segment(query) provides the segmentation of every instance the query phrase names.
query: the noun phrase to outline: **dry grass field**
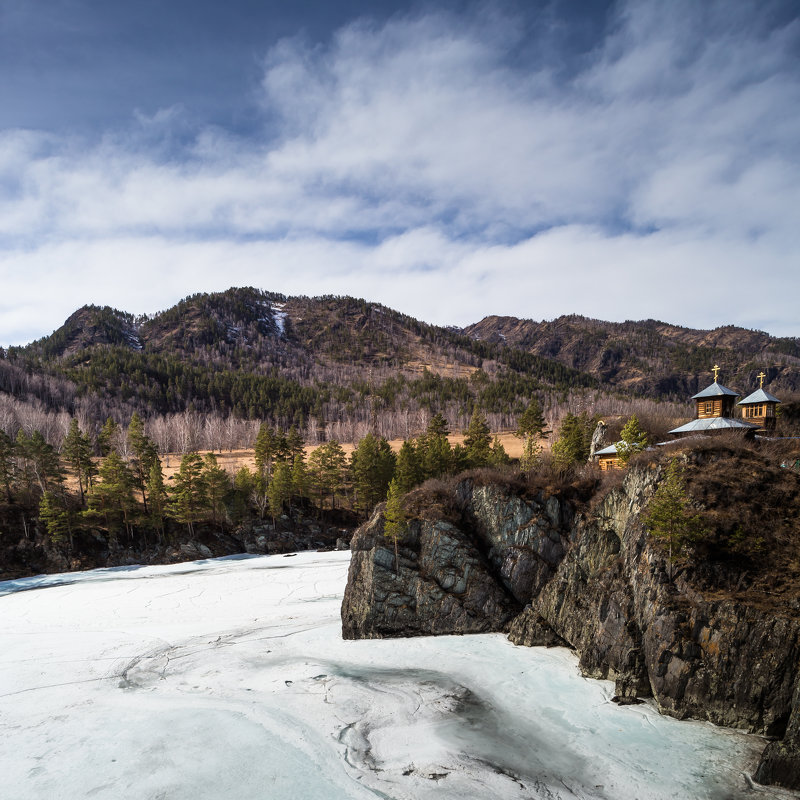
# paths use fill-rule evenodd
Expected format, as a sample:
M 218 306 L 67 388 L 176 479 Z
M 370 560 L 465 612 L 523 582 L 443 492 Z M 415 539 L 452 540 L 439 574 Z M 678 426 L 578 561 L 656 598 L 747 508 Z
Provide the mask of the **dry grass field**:
M 231 474 L 235 474 L 243 465 L 254 469 L 254 452 L 251 448 L 242 450 L 224 451 L 215 453 L 220 466 Z M 512 458 L 519 458 L 522 454 L 522 440 L 518 438 L 511 432 L 506 431 L 491 435 L 497 436 L 508 454 Z M 162 456 L 162 461 L 165 477 L 170 477 L 179 469 L 182 454 L 170 453 Z M 395 453 L 399 451 L 403 443 L 403 439 L 390 440 L 390 446 Z M 459 443 L 463 444 L 464 436 L 454 434 L 447 437 L 452 445 Z M 343 449 L 348 456 L 352 453 L 355 445 L 351 443 L 341 443 Z M 544 450 L 549 450 L 550 444 L 548 440 L 542 440 L 541 444 Z M 314 450 L 316 446 L 307 446 L 305 450 L 307 456 Z

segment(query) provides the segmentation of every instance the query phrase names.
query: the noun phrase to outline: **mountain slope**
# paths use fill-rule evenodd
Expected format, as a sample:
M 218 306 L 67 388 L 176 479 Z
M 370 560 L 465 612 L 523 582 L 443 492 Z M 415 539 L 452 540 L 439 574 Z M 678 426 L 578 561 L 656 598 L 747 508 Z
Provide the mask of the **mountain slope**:
M 605 384 L 653 396 L 681 398 L 694 393 L 707 381 L 710 369 L 716 362 L 722 369 L 721 378 L 725 384 L 744 390 L 757 387 L 756 375 L 763 368 L 766 374 L 765 385 L 772 386 L 772 391 L 792 391 L 800 389 L 800 340 L 796 338 L 777 338 L 763 332 L 727 326 L 711 330 L 688 329 L 653 320 L 612 323 L 573 315 L 540 322 L 512 317 L 489 316 L 465 329 L 466 333 L 478 340 L 499 344 L 555 360 L 566 366 L 587 372 Z
M 597 386 L 593 377 L 547 358 L 475 340 L 458 331 L 429 325 L 380 305 L 348 297 L 289 297 L 246 287 L 215 294 L 197 294 L 158 314 L 138 319 L 112 308 L 83 307 L 54 333 L 24 348 L 9 348 L 5 371 L 15 368 L 71 383 L 76 397 L 96 397 L 106 403 L 120 401 L 149 414 L 192 410 L 274 420 L 283 425 L 302 425 L 312 416 L 341 419 L 343 412 L 357 417 L 387 409 L 423 407 L 432 413 L 449 407 L 456 416 L 470 413 L 475 404 L 490 413 L 517 414 L 536 390 Z

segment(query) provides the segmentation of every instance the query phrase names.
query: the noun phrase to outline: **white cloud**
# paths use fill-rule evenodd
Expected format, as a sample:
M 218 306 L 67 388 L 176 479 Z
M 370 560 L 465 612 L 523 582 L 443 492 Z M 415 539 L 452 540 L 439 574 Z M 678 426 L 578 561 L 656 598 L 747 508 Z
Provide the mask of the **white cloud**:
M 800 334 L 793 299 L 798 295 L 796 210 L 800 205 L 800 84 L 794 52 L 800 37 L 797 22 L 771 30 L 749 3 L 630 3 L 623 5 L 581 71 L 568 78 L 537 54 L 551 51 L 547 25 L 525 42 L 510 19 L 440 15 L 396 18 L 380 28 L 360 22 L 341 30 L 324 49 L 288 39 L 272 49 L 264 60 L 263 109 L 271 121 L 270 135 L 240 139 L 218 130 L 203 130 L 177 156 L 157 143 L 185 125 L 178 108 L 143 118 L 123 134 L 107 134 L 99 145 L 14 130 L 0 134 L 0 341 L 20 341 L 47 332 L 83 302 L 108 303 L 136 312 L 160 309 L 186 294 L 248 284 L 289 293 L 344 293 L 366 296 L 434 322 L 466 323 L 491 313 L 550 318 L 570 311 L 610 319 L 653 317 L 703 327 L 732 322 L 785 334 Z M 753 275 L 768 301 L 753 299 Z

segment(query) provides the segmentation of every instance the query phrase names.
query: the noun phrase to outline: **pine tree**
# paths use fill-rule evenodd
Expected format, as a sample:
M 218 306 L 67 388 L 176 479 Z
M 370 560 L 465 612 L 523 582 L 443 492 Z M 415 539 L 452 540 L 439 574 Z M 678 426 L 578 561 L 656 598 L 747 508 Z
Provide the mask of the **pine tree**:
M 272 466 L 277 454 L 278 448 L 278 443 L 275 431 L 265 423 L 261 423 L 254 445 L 254 457 L 257 473 L 268 480 L 272 472 Z
M 419 460 L 417 449 L 413 441 L 408 440 L 403 442 L 397 457 L 395 472 L 395 478 L 399 491 L 404 494 L 423 481 L 422 467 Z
M 384 499 L 394 472 L 396 459 L 387 440 L 375 437 L 372 433 L 368 433 L 358 444 L 351 456 L 351 463 L 356 499 L 356 507 L 367 516 L 377 503 Z
M 533 397 L 530 401 L 526 409 L 518 419 L 517 428 L 515 435 L 520 438 L 527 439 L 531 438 L 538 439 L 546 437 L 550 432 L 545 430 L 546 425 L 538 398 Z
M 321 513 L 324 505 L 324 497 L 330 496 L 332 505 L 335 509 L 336 491 L 343 485 L 347 471 L 347 461 L 346 456 L 338 441 L 332 440 L 314 449 L 309 458 L 309 477 L 312 485 L 319 497 L 319 508 Z
M 210 452 L 205 455 L 202 476 L 206 506 L 211 513 L 213 524 L 221 524 L 225 514 L 225 502 L 231 488 L 231 483 L 227 472 L 219 466 L 216 456 Z
M 450 450 L 449 466 L 445 471 L 446 473 L 457 474 L 462 471 L 469 469 L 471 465 L 469 459 L 467 450 L 462 443 L 456 443 Z
M 285 461 L 281 461 L 276 463 L 268 489 L 268 494 L 271 514 L 274 526 L 276 522 L 276 518 L 282 514 L 286 503 L 291 499 L 292 487 L 292 477 L 290 465 Z
M 424 434 L 417 440 L 417 451 L 422 470 L 423 480 L 438 477 L 453 471 L 453 452 L 449 441 L 447 437 L 449 432 L 447 422 L 441 414 L 436 414 L 431 420 Z
M 448 423 L 444 416 L 440 413 L 436 413 L 431 419 L 427 427 L 426 434 L 433 436 L 442 436 L 447 437 L 449 434 L 449 428 Z
M 117 448 L 119 433 L 119 425 L 110 417 L 108 417 L 102 427 L 97 439 L 97 443 L 100 455 L 104 457 L 108 455 L 112 450 Z
M 118 530 L 123 527 L 131 540 L 132 536 L 131 516 L 135 508 L 135 502 L 133 496 L 133 480 L 126 464 L 116 450 L 111 450 L 100 466 L 98 473 L 98 480 L 92 487 L 88 497 L 88 511 L 86 515 L 90 518 L 103 517 L 110 539 L 116 540 Z
M 632 455 L 645 449 L 648 444 L 648 434 L 640 427 L 637 415 L 632 415 L 622 429 L 620 436 L 622 440 L 617 443 L 617 455 L 621 464 L 626 465 Z
M 144 433 L 144 425 L 138 414 L 134 412 L 128 425 L 127 438 L 133 457 L 130 462 L 130 466 L 135 485 L 141 494 L 145 513 L 147 514 L 148 509 L 146 489 L 153 463 L 158 460 L 158 453 L 155 443 Z
M 518 425 L 515 435 L 523 440 L 523 452 L 520 462 L 521 468 L 526 471 L 532 470 L 538 465 L 542 449 L 539 440 L 549 435 L 550 431 L 545 430 L 546 426 L 539 399 L 533 396 L 526 409 L 518 420 Z
M 239 523 L 243 521 L 249 514 L 251 496 L 253 492 L 255 477 L 249 468 L 245 465 L 240 468 L 234 477 L 232 508 L 231 512 L 234 522 Z
M 39 506 L 39 518 L 45 525 L 49 541 L 55 545 L 63 543 L 69 535 L 71 540 L 71 533 L 68 513 L 53 492 L 45 491 L 42 496 Z
M 395 555 L 395 574 L 399 572 L 399 541 L 403 536 L 407 528 L 406 515 L 402 502 L 404 494 L 401 490 L 397 481 L 393 479 L 389 485 L 386 504 L 384 511 L 384 536 L 393 542 Z
M 165 531 L 164 522 L 167 505 L 167 493 L 160 460 L 156 457 L 151 466 L 147 484 L 147 492 L 150 502 L 149 510 L 151 520 L 161 542 Z
M 304 449 L 305 443 L 303 438 L 296 426 L 292 425 L 286 437 L 286 456 L 291 466 L 294 466 L 298 458 L 304 459 L 305 453 Z
M 510 463 L 510 459 L 505 449 L 497 436 L 493 439 L 489 463 L 493 466 L 502 466 Z
M 305 461 L 304 454 L 301 452 L 296 456 L 293 464 L 291 473 L 292 489 L 292 495 L 301 500 L 308 496 L 309 486 L 309 482 L 308 473 Z
M 489 426 L 481 411 L 475 410 L 471 418 L 469 426 L 465 432 L 464 445 L 466 452 L 467 465 L 472 468 L 487 466 L 491 460 L 491 448 L 492 442 Z
M 561 469 L 566 469 L 586 462 L 589 455 L 591 440 L 591 433 L 596 423 L 596 419 L 584 413 L 578 416 L 568 413 L 562 422 L 559 432 L 559 438 L 553 445 L 552 452 L 557 466 Z
M 203 475 L 203 461 L 199 454 L 195 452 L 185 453 L 182 458 L 179 470 L 173 477 L 173 489 L 171 494 L 170 515 L 177 521 L 187 525 L 190 536 L 194 535 L 194 525 L 202 519 L 207 510 L 207 505 Z
M 520 459 L 520 466 L 522 470 L 529 471 L 534 470 L 539 464 L 541 459 L 542 447 L 533 437 L 527 437 L 524 442 L 522 455 Z
M 85 505 L 84 476 L 83 474 L 81 453 L 82 438 L 77 419 L 72 418 L 69 429 L 62 442 L 61 449 L 62 454 L 78 480 L 79 490 L 81 501 L 81 506 Z
M 669 549 L 669 577 L 672 578 L 673 564 L 682 551 L 685 545 L 703 538 L 707 530 L 702 518 L 699 514 L 690 512 L 690 501 L 686 491 L 682 469 L 676 460 L 672 459 L 667 467 L 665 478 L 661 481 L 642 518 L 643 522 L 653 536 L 667 541 Z

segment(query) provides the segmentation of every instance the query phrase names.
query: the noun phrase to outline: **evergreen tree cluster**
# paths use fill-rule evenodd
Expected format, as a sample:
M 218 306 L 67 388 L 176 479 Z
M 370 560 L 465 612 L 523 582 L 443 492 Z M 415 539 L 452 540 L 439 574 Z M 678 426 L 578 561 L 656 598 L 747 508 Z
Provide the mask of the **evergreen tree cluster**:
M 592 436 L 599 420 L 598 415 L 589 415 L 586 411 L 576 415 L 569 412 L 561 422 L 558 439 L 553 443 L 552 450 L 553 459 L 558 468 L 566 470 L 586 462 L 590 454 Z
M 233 477 L 220 466 L 214 453 L 185 452 L 175 474 L 166 480 L 159 449 L 146 432 L 144 421 L 135 411 L 124 428 L 109 417 L 95 438 L 81 428 L 77 419 L 72 419 L 59 449 L 48 443 L 37 429 L 29 435 L 22 428 L 14 441 L 0 429 L 0 490 L 6 506 L 18 508 L 27 524 L 38 520 L 52 545 L 72 547 L 75 534 L 104 536 L 111 545 L 146 546 L 174 541 L 181 527 L 191 538 L 202 524 L 224 531 L 255 518 L 276 518 L 313 503 L 320 515 L 339 506 L 351 507 L 366 517 L 393 490 L 398 497 L 425 480 L 469 468 L 508 463 L 508 457 L 497 439 L 492 439 L 486 418 L 476 410 L 464 435 L 464 444 L 450 445 L 448 423 L 442 414 L 433 415 L 423 435 L 404 442 L 397 456 L 385 438 L 369 433 L 360 440 L 349 458 L 337 440 L 328 441 L 307 453 L 302 435 L 295 426 L 284 432 L 263 422 L 253 443 L 255 468 L 241 467 Z

